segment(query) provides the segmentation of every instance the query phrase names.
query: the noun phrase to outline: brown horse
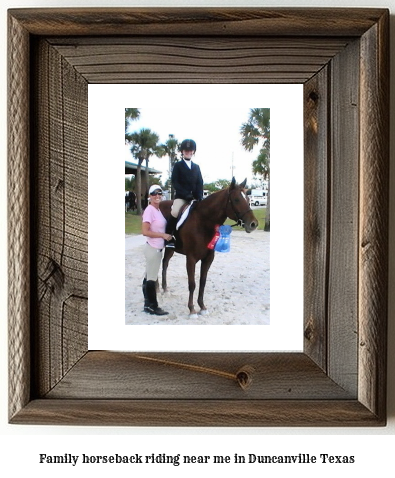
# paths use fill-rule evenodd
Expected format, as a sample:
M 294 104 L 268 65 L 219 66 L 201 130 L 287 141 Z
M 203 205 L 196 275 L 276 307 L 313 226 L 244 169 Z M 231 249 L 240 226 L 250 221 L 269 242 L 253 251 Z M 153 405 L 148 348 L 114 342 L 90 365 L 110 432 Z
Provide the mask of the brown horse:
M 242 225 L 247 233 L 254 231 L 259 224 L 249 205 L 245 192 L 246 179 L 238 186 L 233 178 L 230 187 L 212 194 L 198 203 L 191 212 L 185 223 L 176 234 L 176 248 L 166 248 L 162 264 L 162 290 L 167 291 L 167 270 L 169 262 L 175 251 L 176 252 L 186 255 L 186 264 L 188 277 L 189 295 L 188 305 L 191 319 L 197 317 L 193 302 L 193 297 L 196 285 L 195 280 L 195 269 L 197 261 L 201 261 L 200 282 L 198 300 L 198 304 L 200 308 L 199 314 L 208 314 L 203 299 L 205 286 L 208 271 L 214 259 L 214 250 L 208 248 L 207 246 L 215 234 L 215 226 L 223 224 L 227 217 Z M 159 206 L 165 218 L 169 218 L 172 201 L 163 201 Z

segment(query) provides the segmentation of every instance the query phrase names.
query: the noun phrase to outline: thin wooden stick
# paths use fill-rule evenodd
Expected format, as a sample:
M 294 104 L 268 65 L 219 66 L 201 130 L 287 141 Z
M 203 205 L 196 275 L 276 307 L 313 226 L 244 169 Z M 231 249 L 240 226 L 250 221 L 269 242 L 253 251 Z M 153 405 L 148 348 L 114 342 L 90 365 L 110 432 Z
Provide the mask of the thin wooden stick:
M 183 363 L 181 362 L 176 362 L 158 358 L 140 355 L 135 355 L 136 358 L 140 359 L 177 367 L 193 371 L 202 373 L 206 373 L 218 376 L 235 381 L 239 384 L 242 389 L 246 389 L 251 385 L 252 381 L 252 372 L 254 371 L 253 367 L 248 365 L 243 367 L 235 373 L 226 372 L 222 370 L 214 369 L 197 365 Z

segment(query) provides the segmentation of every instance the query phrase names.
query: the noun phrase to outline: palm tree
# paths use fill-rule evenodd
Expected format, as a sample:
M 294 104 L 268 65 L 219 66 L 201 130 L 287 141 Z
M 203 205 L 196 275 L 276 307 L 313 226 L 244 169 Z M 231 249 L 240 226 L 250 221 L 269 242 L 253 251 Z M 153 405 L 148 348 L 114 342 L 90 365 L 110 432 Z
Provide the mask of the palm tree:
M 138 119 L 140 115 L 140 112 L 138 108 L 125 108 L 125 142 L 129 142 L 128 138 L 129 134 L 127 131 L 129 127 L 131 122 Z
M 142 210 L 141 205 L 141 197 L 142 193 L 141 186 L 141 166 L 144 160 L 146 161 L 146 184 L 148 188 L 148 170 L 149 158 L 158 151 L 158 146 L 159 136 L 147 128 L 142 128 L 141 130 L 130 134 L 129 141 L 132 144 L 131 151 L 137 161 L 136 182 L 137 210 L 137 214 L 141 215 Z
M 247 122 L 242 124 L 240 131 L 242 137 L 241 142 L 245 150 L 252 151 L 254 147 L 260 144 L 261 146 L 259 155 L 252 164 L 252 169 L 254 174 L 260 174 L 263 178 L 268 180 L 268 194 L 265 224 L 264 231 L 270 231 L 270 108 L 252 108 Z

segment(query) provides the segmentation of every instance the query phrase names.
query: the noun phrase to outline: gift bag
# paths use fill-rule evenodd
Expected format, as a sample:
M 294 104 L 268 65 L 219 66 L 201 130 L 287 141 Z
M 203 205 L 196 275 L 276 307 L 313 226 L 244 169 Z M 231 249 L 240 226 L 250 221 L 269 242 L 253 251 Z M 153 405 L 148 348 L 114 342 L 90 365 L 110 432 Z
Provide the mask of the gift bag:
M 227 225 L 223 225 L 219 227 L 220 238 L 219 236 L 219 238 L 215 245 L 214 250 L 218 252 L 229 252 L 230 250 L 230 235 L 232 231 L 232 230 L 231 226 Z

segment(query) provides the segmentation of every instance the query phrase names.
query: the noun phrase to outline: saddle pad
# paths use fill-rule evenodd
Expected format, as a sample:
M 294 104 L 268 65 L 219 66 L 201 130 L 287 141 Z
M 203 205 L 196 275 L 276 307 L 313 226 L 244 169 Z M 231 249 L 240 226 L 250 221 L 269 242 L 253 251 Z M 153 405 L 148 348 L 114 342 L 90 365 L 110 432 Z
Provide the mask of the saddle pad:
M 179 220 L 178 221 L 176 226 L 176 230 L 180 230 L 179 229 L 185 221 L 188 216 L 192 205 L 195 201 L 194 199 L 185 209 L 181 215 Z

